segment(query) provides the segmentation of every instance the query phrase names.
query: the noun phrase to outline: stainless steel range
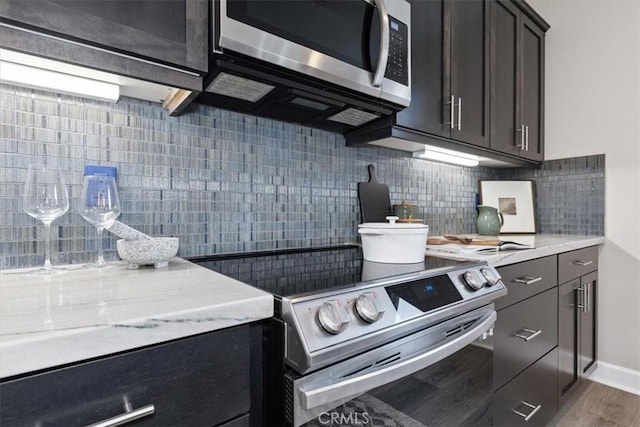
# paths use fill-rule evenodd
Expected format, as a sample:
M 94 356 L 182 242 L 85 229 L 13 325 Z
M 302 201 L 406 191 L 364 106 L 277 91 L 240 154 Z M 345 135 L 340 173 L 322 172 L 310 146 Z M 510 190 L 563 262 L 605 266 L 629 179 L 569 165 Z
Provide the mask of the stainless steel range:
M 485 371 L 492 368 L 492 336 L 496 313 L 491 302 L 507 292 L 496 270 L 483 263 L 428 258 L 417 264 L 385 264 L 362 261 L 360 247 L 348 246 L 308 250 L 192 259 L 204 266 L 275 294 L 275 317 L 265 331 L 265 412 L 264 425 L 347 425 L 376 417 L 402 425 L 438 424 L 437 407 L 442 409 L 441 423 L 452 424 L 476 422 L 490 423 L 491 372 Z M 465 410 L 431 403 L 438 400 L 438 394 L 453 393 L 465 396 Z M 468 395 L 451 379 L 449 389 L 436 390 L 433 379 L 443 375 L 454 378 L 457 370 L 466 374 L 460 380 L 468 390 Z M 410 404 L 414 409 L 393 400 L 410 391 L 411 387 L 417 387 L 412 396 L 420 395 L 425 401 Z M 463 418 L 452 419 L 456 414 Z

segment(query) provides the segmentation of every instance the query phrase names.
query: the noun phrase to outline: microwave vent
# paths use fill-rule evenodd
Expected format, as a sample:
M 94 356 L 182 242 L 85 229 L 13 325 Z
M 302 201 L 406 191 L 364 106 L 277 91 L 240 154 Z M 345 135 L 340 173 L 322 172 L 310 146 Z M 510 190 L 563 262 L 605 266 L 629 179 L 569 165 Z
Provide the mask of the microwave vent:
M 376 119 L 380 117 L 380 115 L 361 110 L 354 108 L 348 108 L 340 112 L 327 118 L 327 120 L 333 121 L 350 125 L 354 126 L 358 126 Z
M 258 101 L 274 89 L 274 86 L 253 80 L 223 72 L 220 72 L 215 78 L 205 92 L 217 94 L 252 102 L 254 103 Z

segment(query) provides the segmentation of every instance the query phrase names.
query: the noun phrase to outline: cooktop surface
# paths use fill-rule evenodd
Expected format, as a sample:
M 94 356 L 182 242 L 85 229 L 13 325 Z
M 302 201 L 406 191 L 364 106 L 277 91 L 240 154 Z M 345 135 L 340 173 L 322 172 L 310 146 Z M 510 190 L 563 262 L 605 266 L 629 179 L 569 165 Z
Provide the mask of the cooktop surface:
M 189 260 L 204 267 L 258 288 L 281 298 L 295 295 L 318 292 L 383 278 L 420 271 L 459 266 L 469 263 L 467 262 L 431 257 L 426 257 L 423 262 L 412 264 L 394 264 L 376 263 L 363 260 L 361 247 L 357 246 L 343 246 L 339 247 L 321 248 L 305 250 L 289 250 L 255 253 L 244 253 L 203 257 L 194 257 Z

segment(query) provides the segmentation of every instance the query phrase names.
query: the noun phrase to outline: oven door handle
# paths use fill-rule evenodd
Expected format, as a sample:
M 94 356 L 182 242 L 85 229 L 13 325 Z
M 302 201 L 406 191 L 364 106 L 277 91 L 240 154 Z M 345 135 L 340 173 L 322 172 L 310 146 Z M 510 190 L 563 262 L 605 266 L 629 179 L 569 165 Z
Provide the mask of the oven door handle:
M 439 343 L 405 360 L 382 366 L 377 369 L 350 378 L 339 378 L 333 383 L 324 385 L 314 388 L 306 388 L 304 384 L 297 391 L 302 407 L 307 410 L 321 406 L 329 403 L 354 397 L 378 387 L 405 377 L 423 369 L 451 355 L 481 337 L 493 326 L 496 320 L 496 310 L 491 310 L 482 316 L 474 327 L 458 336 L 454 335 L 444 339 Z

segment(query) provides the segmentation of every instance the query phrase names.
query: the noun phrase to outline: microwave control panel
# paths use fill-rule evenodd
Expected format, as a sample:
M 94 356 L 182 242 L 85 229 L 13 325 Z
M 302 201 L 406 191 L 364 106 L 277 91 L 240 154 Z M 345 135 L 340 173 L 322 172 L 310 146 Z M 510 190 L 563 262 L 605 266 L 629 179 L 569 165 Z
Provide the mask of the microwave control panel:
M 404 85 L 408 85 L 409 79 L 408 61 L 409 37 L 407 25 L 389 16 L 390 37 L 389 44 L 389 54 L 387 66 L 385 73 L 385 77 L 391 80 L 395 81 Z

